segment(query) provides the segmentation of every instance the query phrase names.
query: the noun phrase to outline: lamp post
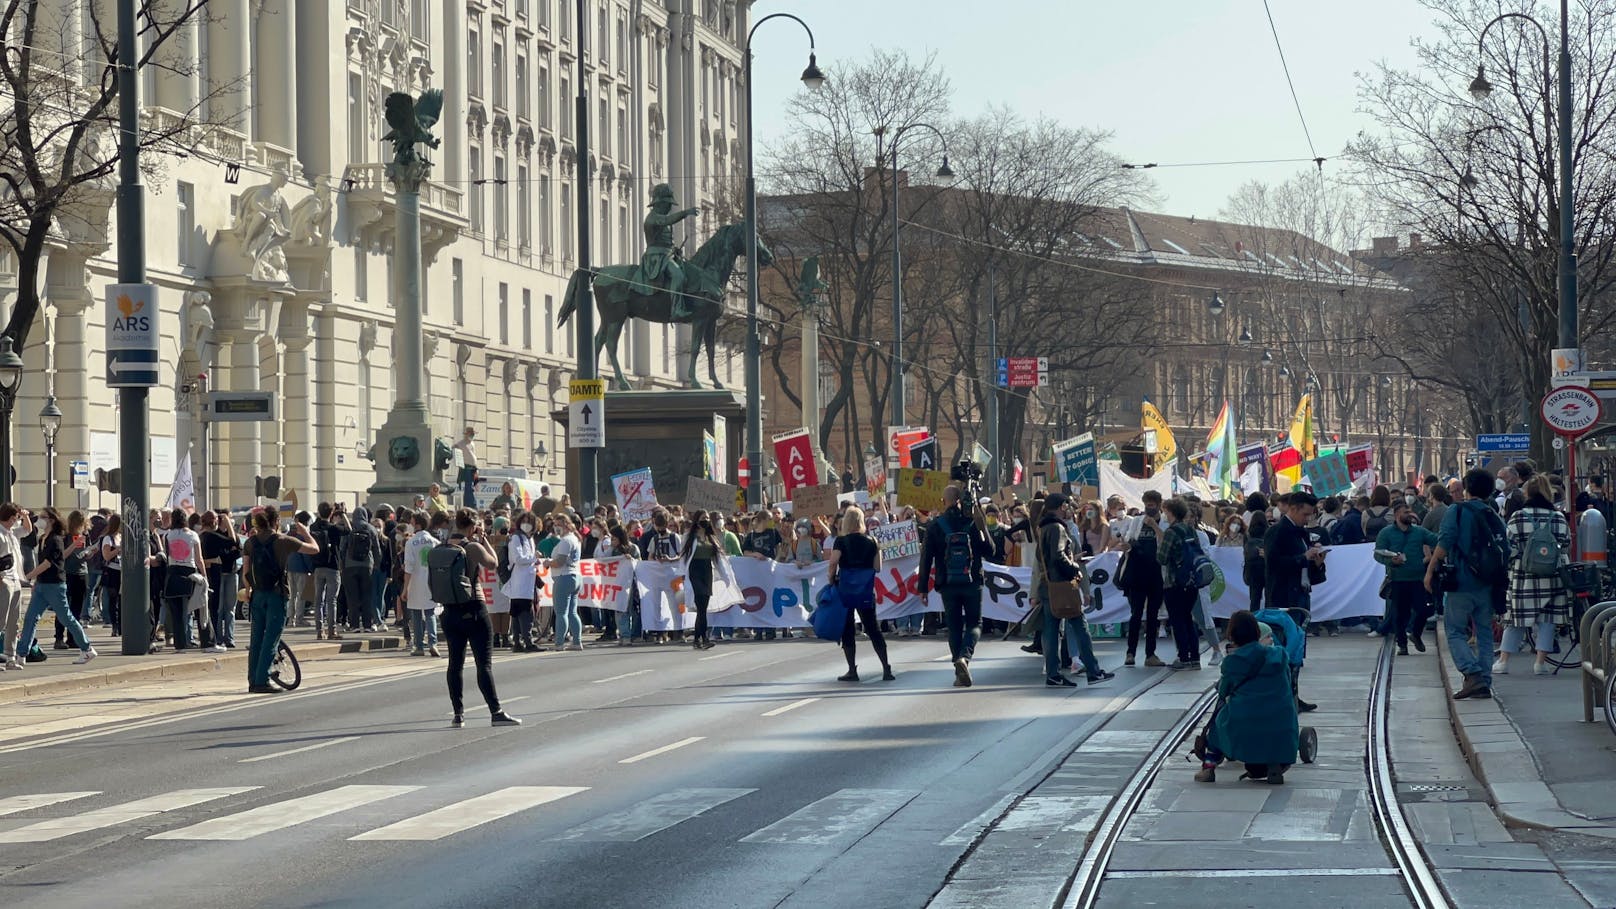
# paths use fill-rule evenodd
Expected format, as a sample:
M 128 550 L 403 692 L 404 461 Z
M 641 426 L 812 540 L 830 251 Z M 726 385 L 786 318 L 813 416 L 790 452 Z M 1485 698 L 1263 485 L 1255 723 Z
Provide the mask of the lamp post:
M 12 498 L 12 477 L 13 473 L 11 427 L 11 418 L 24 367 L 23 359 L 13 350 L 13 340 L 8 336 L 0 336 L 0 502 L 9 502 Z
M 541 477 L 547 476 L 550 453 L 547 449 L 542 439 L 533 450 L 532 455 L 532 464 L 539 472 Z
M 759 293 L 758 285 L 757 206 L 754 160 L 754 133 L 752 75 L 753 70 L 752 39 L 759 27 L 770 20 L 783 17 L 798 23 L 807 33 L 810 44 L 810 59 L 800 78 L 808 88 L 816 90 L 824 84 L 825 77 L 817 65 L 813 32 L 803 20 L 793 14 L 781 12 L 768 15 L 757 21 L 749 30 L 744 51 L 744 79 L 746 94 L 746 162 L 747 278 L 747 329 L 745 371 L 747 391 L 747 458 L 750 465 L 762 465 L 761 364 L 761 348 L 758 317 Z M 762 506 L 764 492 L 762 483 L 749 483 L 747 493 L 750 506 Z
M 590 76 L 586 68 L 589 4 L 584 0 L 576 0 L 576 14 L 574 25 L 577 94 L 574 114 L 577 143 L 576 169 L 577 185 L 575 192 L 578 236 L 578 269 L 586 273 L 591 269 L 592 185 L 590 137 L 589 127 L 591 114 L 588 95 Z M 579 379 L 597 379 L 599 374 L 594 338 L 595 330 L 595 306 L 587 297 L 578 308 L 576 330 L 576 374 Z M 576 484 L 587 512 L 600 498 L 599 449 L 592 447 L 577 448 L 579 475 Z M 603 33 L 599 38 L 603 48 L 607 39 Z
M 938 178 L 949 179 L 955 176 L 948 162 L 946 137 L 938 128 L 924 121 L 902 125 L 894 132 L 890 147 L 892 189 L 891 210 L 892 232 L 892 277 L 893 297 L 892 304 L 893 344 L 891 353 L 892 383 L 891 426 L 895 428 L 904 425 L 904 376 L 902 316 L 902 273 L 899 156 L 899 142 L 905 132 L 912 128 L 929 129 L 943 144 L 942 164 L 935 173 Z M 885 127 L 874 130 L 878 140 L 884 135 Z
M 64 416 L 57 404 L 54 395 L 50 395 L 39 414 L 40 426 L 45 443 L 46 455 L 45 486 L 45 504 L 47 508 L 54 507 L 55 461 L 55 450 L 57 437 Z
M 1560 41 L 1558 65 L 1558 99 L 1559 221 L 1560 243 L 1558 267 L 1558 325 L 1557 346 L 1561 348 L 1578 348 L 1578 330 L 1576 256 L 1574 250 L 1574 220 L 1573 215 L 1571 69 L 1568 39 L 1568 0 L 1560 0 Z M 1547 29 L 1536 19 L 1526 13 L 1508 12 L 1495 17 L 1484 27 L 1478 40 L 1478 50 L 1484 49 L 1485 38 L 1492 26 L 1507 19 L 1520 19 L 1536 27 L 1543 39 L 1543 74 L 1546 87 L 1551 78 L 1549 59 L 1551 43 Z M 1479 101 L 1489 96 L 1493 88 L 1486 78 L 1483 64 L 1478 64 L 1477 74 L 1470 85 L 1470 93 Z M 1551 121 L 1549 99 L 1545 92 L 1545 118 Z

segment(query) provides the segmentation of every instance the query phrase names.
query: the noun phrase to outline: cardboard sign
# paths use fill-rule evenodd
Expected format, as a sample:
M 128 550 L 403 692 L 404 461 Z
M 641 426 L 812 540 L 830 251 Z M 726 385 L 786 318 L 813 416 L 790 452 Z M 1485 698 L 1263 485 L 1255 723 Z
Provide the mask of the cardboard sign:
M 738 495 L 742 491 L 736 486 L 701 478 L 689 477 L 687 482 L 684 506 L 687 512 L 699 509 L 727 515 L 734 513 Z
M 919 469 L 926 470 L 936 470 L 939 465 L 939 447 L 936 438 L 927 438 L 910 447 L 909 452 L 909 464 Z
M 911 520 L 884 525 L 876 528 L 870 533 L 880 548 L 883 564 L 889 564 L 899 559 L 918 557 L 921 549 L 921 538 L 915 521 Z
M 890 432 L 888 453 L 890 458 L 896 461 L 900 467 L 911 467 L 910 456 L 910 448 L 932 435 L 928 429 L 921 427 L 897 427 Z
M 823 515 L 831 516 L 836 514 L 838 510 L 839 485 L 833 483 L 799 487 L 794 491 L 792 497 L 793 515 L 797 517 L 813 517 Z
M 807 430 L 803 430 L 777 436 L 774 440 L 775 459 L 779 467 L 786 497 L 790 498 L 796 489 L 803 486 L 814 486 L 819 484 L 818 466 L 814 457 L 811 437 Z
M 887 468 L 885 462 L 880 455 L 875 455 L 866 459 L 864 467 L 867 487 L 872 495 L 878 494 L 885 489 Z
M 1098 473 L 1096 447 L 1092 433 L 1086 433 L 1072 439 L 1056 444 L 1054 450 L 1058 478 L 1061 482 L 1098 487 Z
M 1353 483 L 1345 458 L 1340 452 L 1333 452 L 1323 457 L 1303 462 L 1302 472 L 1310 480 L 1314 494 L 1321 496 L 1335 495 L 1349 489 Z
M 653 510 L 657 504 L 651 469 L 648 467 L 612 476 L 611 480 L 618 506 L 625 520 L 649 520 Z
M 1001 487 L 994 497 L 995 502 L 1002 510 L 1012 508 L 1018 500 L 1026 503 L 1029 497 L 1025 488 L 1020 486 L 1010 485 Z
M 905 505 L 929 512 L 940 512 L 944 509 L 943 496 L 944 491 L 949 484 L 949 473 L 941 471 L 929 471 L 912 468 L 899 468 L 896 488 L 897 502 L 900 507 Z

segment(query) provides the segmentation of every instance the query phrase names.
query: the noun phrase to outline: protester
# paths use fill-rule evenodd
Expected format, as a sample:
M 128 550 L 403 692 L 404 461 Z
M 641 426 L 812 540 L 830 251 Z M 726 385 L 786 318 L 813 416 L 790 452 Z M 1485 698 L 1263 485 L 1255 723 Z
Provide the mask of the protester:
M 62 570 L 66 584 L 66 592 L 69 611 L 82 627 L 89 625 L 90 617 L 88 556 L 92 548 L 86 535 L 86 520 L 83 512 L 74 509 L 68 516 L 68 524 L 64 539 L 65 545 Z M 72 645 L 67 636 L 67 626 L 63 623 L 55 623 L 54 649 L 59 650 L 71 649 Z
M 121 515 L 114 513 L 108 517 L 106 529 L 101 538 L 99 545 L 103 563 L 100 585 L 104 592 L 104 611 L 113 636 L 121 638 L 122 632 L 121 590 L 123 527 Z M 5 527 L 5 506 L 0 506 L 0 542 L 0 563 L 4 563 L 7 542 L 13 539 L 10 530 Z M 5 579 L 10 572 L 0 572 L 0 614 L 4 611 L 9 592 Z M 6 632 L 6 639 L 8 643 L 13 639 L 9 627 Z
M 992 552 L 980 511 L 969 517 L 964 511 L 965 493 L 958 485 L 951 485 L 944 488 L 944 511 L 928 523 L 921 550 L 918 578 L 918 592 L 923 601 L 934 587 L 942 602 L 957 687 L 971 687 L 972 681 L 969 666 L 979 639 L 981 622 L 982 560 Z
M 577 606 L 578 579 L 577 566 L 580 557 L 581 543 L 573 532 L 571 519 L 564 515 L 557 514 L 554 523 L 556 542 L 548 561 L 556 627 L 555 636 L 556 650 L 582 651 L 582 625 Z M 569 646 L 566 642 L 569 634 L 574 642 Z
M 1118 585 L 1124 592 L 1130 607 L 1125 666 L 1134 666 L 1142 629 L 1144 634 L 1145 666 L 1151 668 L 1166 666 L 1156 655 L 1160 615 L 1164 602 L 1163 577 L 1158 556 L 1162 530 L 1160 520 L 1162 497 L 1156 490 L 1147 490 L 1142 494 L 1143 514 L 1126 522 L 1128 526 L 1120 532 L 1123 555 L 1118 572 Z
M 714 587 L 715 563 L 723 557 L 721 544 L 716 531 L 704 510 L 698 510 L 692 514 L 683 548 L 688 588 L 696 611 L 695 624 L 691 641 L 693 649 L 704 650 L 714 647 L 709 635 L 708 611 Z
M 286 621 L 288 565 L 293 554 L 313 555 L 319 551 L 307 527 L 299 523 L 292 524 L 293 536 L 275 532 L 273 513 L 260 508 L 251 514 L 252 534 L 243 547 L 250 592 L 248 662 L 248 693 L 274 694 L 278 690 L 270 684 L 270 673 Z
M 320 549 L 312 557 L 316 639 L 342 640 L 339 630 L 342 545 L 345 533 L 337 521 L 342 517 L 343 506 L 322 501 L 317 508 L 317 518 L 310 526 L 310 533 Z
M 1426 562 L 1438 541 L 1436 535 L 1415 523 L 1415 512 L 1404 500 L 1393 506 L 1393 523 L 1380 531 L 1375 540 L 1374 559 L 1386 567 L 1384 588 L 1387 592 L 1389 634 L 1394 634 L 1399 654 L 1407 657 L 1410 638 L 1417 652 L 1425 652 L 1423 633 L 1429 614 L 1430 595 L 1422 584 Z
M 1198 630 L 1192 617 L 1199 588 L 1194 583 L 1189 563 L 1201 545 L 1196 537 L 1188 506 L 1184 500 L 1176 497 L 1163 503 L 1163 512 L 1168 521 L 1158 551 L 1158 560 L 1162 568 L 1164 585 L 1163 596 L 1178 657 L 1168 668 L 1175 670 L 1197 670 L 1201 669 Z
M 1046 687 L 1076 687 L 1076 683 L 1065 677 L 1060 656 L 1063 626 L 1066 649 L 1082 666 L 1088 685 L 1099 684 L 1114 678 L 1114 674 L 1101 668 L 1095 656 L 1086 620 L 1082 615 L 1064 619 L 1058 618 L 1050 611 L 1050 584 L 1081 583 L 1081 597 L 1085 605 L 1093 599 L 1083 569 L 1073 555 L 1072 542 L 1066 523 L 1072 512 L 1071 500 L 1064 494 L 1058 493 L 1045 499 L 1038 522 L 1038 535 L 1031 591 L 1035 607 L 1043 612 L 1042 637 Z
M 1522 486 L 1523 502 L 1506 523 L 1509 552 L 1509 586 L 1504 630 L 1496 661 L 1491 668 L 1492 675 L 1507 674 L 1510 657 L 1523 646 L 1526 630 L 1532 630 L 1536 647 L 1534 674 L 1545 675 L 1551 671 L 1546 659 L 1554 649 L 1556 626 L 1571 622 L 1570 598 L 1558 572 L 1570 548 L 1570 530 L 1564 515 L 1554 508 L 1549 477 L 1537 473 Z
M 1436 590 L 1436 569 L 1452 558 L 1444 595 L 1444 622 L 1451 657 L 1464 676 L 1464 684 L 1453 694 L 1454 699 L 1490 698 L 1494 617 L 1504 604 L 1504 586 L 1507 580 L 1507 551 L 1501 551 L 1507 533 L 1494 508 L 1495 478 L 1485 469 L 1475 468 L 1467 472 L 1462 480 L 1465 500 L 1450 508 L 1444 518 L 1437 546 L 1426 569 L 1424 585 L 1428 592 Z M 1473 630 L 1475 645 L 1470 643 Z
M 454 532 L 429 552 L 427 572 L 433 599 L 443 607 L 442 626 L 448 648 L 447 683 L 453 714 L 451 725 L 456 728 L 464 727 L 463 671 L 466 649 L 472 650 L 478 686 L 488 708 L 494 726 L 520 725 L 520 720 L 505 713 L 501 708 L 492 673 L 492 632 L 479 584 L 480 571 L 495 567 L 496 560 L 477 514 L 469 508 L 461 508 L 453 515 Z
M 32 596 L 23 619 L 17 646 L 18 655 L 24 657 L 34 646 L 34 634 L 39 619 L 47 609 L 53 611 L 57 623 L 64 625 L 81 653 L 75 664 L 86 664 L 97 657 L 86 632 L 68 608 L 66 577 L 64 573 L 65 553 L 65 528 L 58 511 L 48 507 L 37 515 L 33 524 L 33 533 L 38 539 L 34 566 L 23 578 L 33 583 Z M 15 667 L 8 662 L 7 669 L 20 669 L 25 664 L 19 661 Z M 9 644 L 11 631 L 7 628 Z
M 403 559 L 406 579 L 405 602 L 410 617 L 412 649 L 412 656 L 439 656 L 436 612 L 439 606 L 433 601 L 429 581 L 429 555 L 440 539 L 428 530 L 433 522 L 443 517 L 424 510 L 415 510 L 410 517 L 414 532 L 406 544 Z
M 874 579 L 882 564 L 880 548 L 874 538 L 868 534 L 864 513 L 858 507 L 850 507 L 843 515 L 840 534 L 828 559 L 828 583 L 835 587 L 846 609 L 846 617 L 841 637 L 841 643 L 848 669 L 837 681 L 859 682 L 856 660 L 856 621 L 861 624 L 882 667 L 882 679 L 888 682 L 896 679 L 891 667 L 886 644 L 876 613 Z M 921 583 L 924 587 L 925 573 L 922 567 Z
M 510 602 L 510 616 L 513 627 L 512 653 L 543 651 L 534 638 L 534 602 L 537 597 L 537 568 L 538 554 L 535 542 L 537 522 L 532 513 L 522 512 L 515 518 L 515 528 L 504 544 L 505 555 L 503 561 L 508 567 L 508 574 L 503 580 L 503 589 Z
M 228 513 L 205 512 L 202 516 L 201 551 L 206 573 L 208 592 L 208 616 L 215 643 L 229 650 L 236 647 L 234 632 L 241 548 L 229 520 Z

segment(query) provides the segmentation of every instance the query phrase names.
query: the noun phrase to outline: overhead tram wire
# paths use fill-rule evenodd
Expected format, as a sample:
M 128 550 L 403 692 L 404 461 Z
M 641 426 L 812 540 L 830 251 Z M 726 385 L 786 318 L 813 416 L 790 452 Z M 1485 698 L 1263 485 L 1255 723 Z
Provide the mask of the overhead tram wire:
M 1323 159 L 1318 155 L 1299 99 L 1272 13 L 1269 0 L 1263 0 L 1264 8 L 1286 80 L 1309 150 L 1321 171 Z

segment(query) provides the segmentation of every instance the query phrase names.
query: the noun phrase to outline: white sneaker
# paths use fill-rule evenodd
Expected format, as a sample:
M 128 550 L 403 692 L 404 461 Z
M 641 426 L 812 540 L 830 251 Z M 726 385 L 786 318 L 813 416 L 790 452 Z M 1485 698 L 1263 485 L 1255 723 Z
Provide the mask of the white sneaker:
M 1367 637 L 1375 638 L 1382 637 L 1379 631 L 1372 628 L 1366 632 Z
M 1552 671 L 1550 666 L 1545 662 L 1541 663 L 1535 663 L 1533 669 L 1534 675 L 1543 676 L 1550 675 Z
M 24 668 L 21 662 L 14 660 L 8 660 L 5 665 L 5 669 L 13 671 L 20 671 Z
M 581 651 L 584 649 L 580 643 L 574 643 L 564 648 L 569 651 Z
M 205 652 L 212 653 L 222 653 L 227 652 L 227 648 L 221 645 L 215 644 L 205 649 Z
M 1498 659 L 1493 663 L 1491 670 L 1492 674 L 1497 675 L 1503 675 L 1509 673 L 1507 662 L 1502 659 Z
M 74 665 L 87 664 L 96 658 L 98 654 L 93 648 L 82 651 L 80 657 L 74 661 Z

